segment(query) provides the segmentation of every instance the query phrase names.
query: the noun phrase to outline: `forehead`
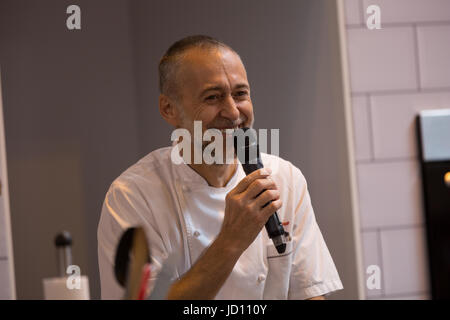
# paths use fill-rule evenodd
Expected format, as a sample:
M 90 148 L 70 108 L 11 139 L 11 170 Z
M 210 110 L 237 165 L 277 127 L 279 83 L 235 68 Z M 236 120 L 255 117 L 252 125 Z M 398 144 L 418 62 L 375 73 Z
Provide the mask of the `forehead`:
M 181 61 L 178 71 L 178 79 L 183 84 L 182 88 L 193 90 L 201 90 L 206 86 L 214 85 L 217 86 L 234 86 L 238 84 L 248 84 L 246 72 L 245 68 L 239 56 L 234 52 L 228 49 L 211 49 L 193 48 L 186 52 Z

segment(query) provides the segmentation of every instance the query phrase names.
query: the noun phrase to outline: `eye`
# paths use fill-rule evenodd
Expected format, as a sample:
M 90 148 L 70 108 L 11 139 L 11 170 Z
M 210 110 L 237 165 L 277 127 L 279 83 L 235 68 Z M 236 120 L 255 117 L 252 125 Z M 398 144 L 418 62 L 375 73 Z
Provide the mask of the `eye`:
M 237 92 L 236 91 L 235 96 L 240 97 L 244 97 L 248 95 L 248 91 L 244 90 L 242 90 Z
M 213 101 L 218 99 L 219 97 L 219 95 L 215 94 L 217 95 L 211 95 L 206 97 L 205 100 L 209 101 Z

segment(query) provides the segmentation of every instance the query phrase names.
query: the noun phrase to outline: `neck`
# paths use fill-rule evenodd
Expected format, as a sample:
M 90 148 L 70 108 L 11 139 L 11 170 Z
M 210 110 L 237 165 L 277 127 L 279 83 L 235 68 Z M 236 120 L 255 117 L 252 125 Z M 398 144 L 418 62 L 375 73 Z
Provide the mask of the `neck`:
M 226 186 L 230 180 L 233 176 L 237 169 L 237 163 L 236 158 L 234 164 L 214 164 L 210 165 L 206 164 L 189 164 L 190 167 L 206 180 L 209 185 L 218 188 Z

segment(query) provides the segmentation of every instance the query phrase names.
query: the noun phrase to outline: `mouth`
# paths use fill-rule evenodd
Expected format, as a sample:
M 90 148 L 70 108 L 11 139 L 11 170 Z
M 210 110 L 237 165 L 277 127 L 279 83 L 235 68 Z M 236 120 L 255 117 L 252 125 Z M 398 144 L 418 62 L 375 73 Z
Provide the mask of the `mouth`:
M 230 127 L 216 127 L 212 129 L 216 129 L 222 132 L 223 133 L 232 133 L 237 130 L 243 128 L 244 128 L 244 124 L 241 124 L 241 125 Z
M 241 128 L 242 127 L 237 126 L 235 127 L 231 127 L 227 128 L 219 129 L 223 135 L 231 136 L 234 135 L 235 131 Z

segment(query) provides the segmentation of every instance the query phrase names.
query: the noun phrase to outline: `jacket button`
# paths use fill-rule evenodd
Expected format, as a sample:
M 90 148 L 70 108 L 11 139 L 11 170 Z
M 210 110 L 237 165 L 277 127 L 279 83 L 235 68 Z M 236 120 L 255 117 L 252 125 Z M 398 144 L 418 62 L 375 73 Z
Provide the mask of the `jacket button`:
M 266 276 L 264 275 L 259 275 L 257 280 L 259 284 L 260 283 L 263 282 L 266 278 Z
M 198 231 L 196 231 L 192 234 L 196 237 L 199 237 L 200 236 L 200 232 Z

